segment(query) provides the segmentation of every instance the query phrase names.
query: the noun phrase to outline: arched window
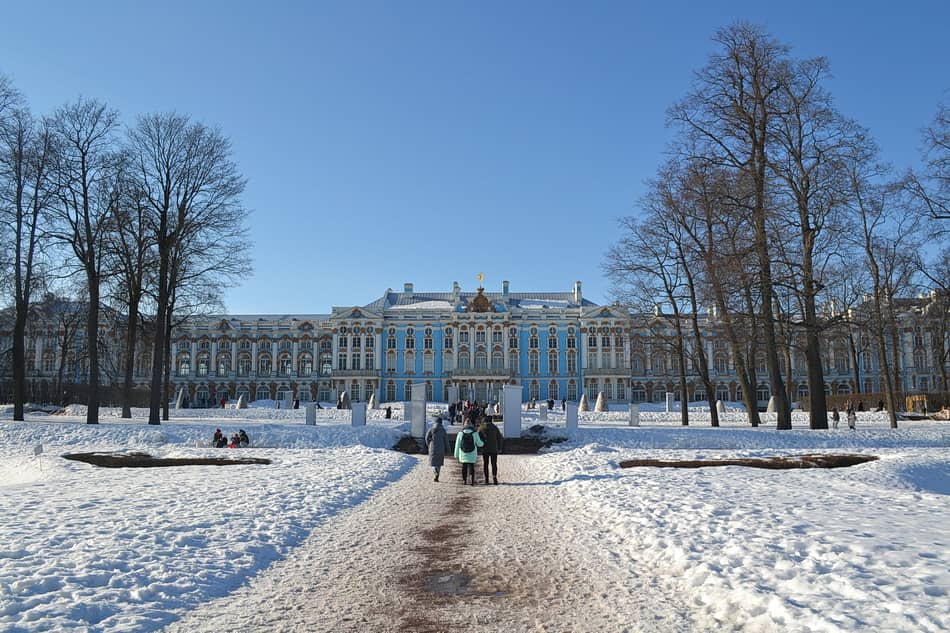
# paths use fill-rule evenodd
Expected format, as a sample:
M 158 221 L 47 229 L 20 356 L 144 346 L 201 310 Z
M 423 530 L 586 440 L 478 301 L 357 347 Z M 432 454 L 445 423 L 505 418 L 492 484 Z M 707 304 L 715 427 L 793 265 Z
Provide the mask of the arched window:
M 652 359 L 652 372 L 655 374 L 661 375 L 666 373 L 666 368 L 667 368 L 665 356 L 660 353 L 654 353 Z
M 245 352 L 240 352 L 238 359 L 238 376 L 248 376 L 251 371 L 252 362 L 250 353 Z
M 209 371 L 210 359 L 210 355 L 207 353 L 202 353 L 198 355 L 197 362 L 197 370 L 196 375 L 201 376 L 207 376 Z
M 567 395 L 567 399 L 573 401 L 577 401 L 578 397 L 577 392 L 577 386 L 576 381 L 572 379 L 568 382 Z
M 484 350 L 480 349 L 475 353 L 475 369 L 482 370 L 486 370 L 488 366 L 487 359 L 487 354 Z
M 716 400 L 725 402 L 730 400 L 729 390 L 727 385 L 721 384 L 717 385 L 716 392 Z
M 426 352 L 423 356 L 423 372 L 426 374 L 430 374 L 434 373 L 434 355 L 430 352 Z
M 332 373 L 332 353 L 328 351 L 322 351 L 320 354 L 320 374 L 323 376 L 330 376 Z
M 577 352 L 573 349 L 569 349 L 567 355 L 567 373 L 572 375 L 577 373 Z
M 375 370 L 375 354 L 371 351 L 367 351 L 365 354 L 365 368 L 368 370 Z
M 532 349 L 529 353 L 529 374 L 533 375 L 537 375 L 540 373 L 539 362 L 539 355 L 537 350 Z
M 454 371 L 454 358 L 452 352 L 447 351 L 443 353 L 443 372 L 449 372 Z
M 926 371 L 929 369 L 929 365 L 927 361 L 927 355 L 924 349 L 918 349 L 913 352 L 914 364 L 915 368 L 919 371 Z
M 517 350 L 511 350 L 509 353 L 509 370 L 515 374 L 520 373 L 519 366 L 519 356 Z
M 717 374 L 727 374 L 729 370 L 728 357 L 723 353 L 716 353 L 714 357 L 714 369 Z
M 468 351 L 464 351 L 459 353 L 458 358 L 458 368 L 461 370 L 466 370 L 470 368 L 470 357 Z
M 761 402 L 765 402 L 769 400 L 771 396 L 771 394 L 769 386 L 765 384 L 759 384 L 756 389 L 756 397 L 757 401 Z
M 540 388 L 539 384 L 536 380 L 532 380 L 529 386 L 529 398 L 536 400 L 540 399 Z
M 386 387 L 386 399 L 388 402 L 392 402 L 396 400 L 396 384 L 392 381 L 388 381 Z
M 626 386 L 624 380 L 618 380 L 617 385 L 617 400 L 622 401 L 626 400 Z
M 179 376 L 189 376 L 191 369 L 191 364 L 190 355 L 186 353 L 182 353 L 178 355 L 177 364 L 178 369 L 177 372 Z
M 353 380 L 350 386 L 350 397 L 352 402 L 360 402 L 362 399 L 362 392 L 360 382 Z
M 258 386 L 256 390 L 255 400 L 267 400 L 271 399 L 271 394 L 269 388 L 265 386 Z
M 228 353 L 222 353 L 218 355 L 216 364 L 218 376 L 227 376 L 231 368 L 231 355 Z
M 302 376 L 311 376 L 313 369 L 313 359 L 311 353 L 304 353 L 299 356 L 298 363 L 298 373 Z
M 646 402 L 647 396 L 645 388 L 641 386 L 635 386 L 631 391 L 631 398 L 634 403 L 641 403 Z
M 411 384 L 408 380 L 404 385 L 404 401 L 411 401 L 412 393 Z
M 529 349 L 538 349 L 539 345 L 539 340 L 537 330 L 536 328 L 531 328 L 530 332 L 529 341 Z
M 551 350 L 548 354 L 548 364 L 547 371 L 549 375 L 555 375 L 559 373 L 558 362 L 558 354 L 556 350 Z
M 395 373 L 397 369 L 397 356 L 395 351 L 389 350 L 386 354 L 386 366 L 387 372 L 391 373 Z
M 548 399 L 559 399 L 559 395 L 558 384 L 556 380 L 551 380 L 548 385 Z
M 281 352 L 278 356 L 278 364 L 279 374 L 285 376 L 290 376 L 292 369 L 292 363 L 291 354 L 287 352 Z
M 500 370 L 504 368 L 504 358 L 503 353 L 500 349 L 496 349 L 498 350 L 493 351 L 491 361 L 491 368 L 494 370 Z
M 404 358 L 404 374 L 414 374 L 416 370 L 416 360 L 415 353 L 411 351 L 406 351 Z
M 271 357 L 267 354 L 260 354 L 258 361 L 258 373 L 262 375 L 269 375 L 271 372 Z

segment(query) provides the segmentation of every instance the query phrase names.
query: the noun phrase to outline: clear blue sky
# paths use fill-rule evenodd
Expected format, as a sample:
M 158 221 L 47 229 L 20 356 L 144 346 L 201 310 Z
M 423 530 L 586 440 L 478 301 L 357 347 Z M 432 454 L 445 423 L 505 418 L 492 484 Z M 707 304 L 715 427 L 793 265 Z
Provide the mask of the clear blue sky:
M 930 122 L 940 101 L 950 101 L 950 1 L 639 2 L 479 1 L 201 2 L 47 2 L 7 3 L 0 40 L 0 66 L 41 115 L 81 95 L 106 101 L 130 123 L 141 113 L 176 110 L 220 129 L 232 139 L 236 161 L 249 181 L 244 200 L 252 213 L 254 276 L 225 293 L 230 313 L 327 312 L 331 305 L 362 305 L 411 281 L 417 291 L 449 291 L 454 280 L 470 291 L 482 271 L 489 291 L 509 279 L 512 291 L 569 291 L 575 279 L 583 281 L 586 298 L 606 302 L 609 288 L 601 272 L 602 255 L 615 239 L 616 219 L 631 214 L 671 137 L 664 120 L 667 107 L 686 93 L 693 75 L 713 49 L 713 31 L 739 18 L 761 24 L 801 56 L 828 56 L 835 76 L 829 85 L 842 111 L 870 128 L 891 164 L 910 167 L 917 162 L 921 128 Z

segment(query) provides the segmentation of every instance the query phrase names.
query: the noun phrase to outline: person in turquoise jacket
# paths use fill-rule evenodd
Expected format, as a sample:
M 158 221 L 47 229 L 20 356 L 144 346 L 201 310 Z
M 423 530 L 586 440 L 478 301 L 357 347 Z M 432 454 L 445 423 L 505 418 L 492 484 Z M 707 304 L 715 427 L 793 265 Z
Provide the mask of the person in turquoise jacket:
M 462 474 L 463 484 L 468 483 L 470 474 L 470 484 L 475 486 L 475 465 L 477 461 L 478 454 L 477 449 L 485 444 L 481 437 L 469 421 L 458 434 L 456 438 L 454 453 L 455 458 L 462 464 Z

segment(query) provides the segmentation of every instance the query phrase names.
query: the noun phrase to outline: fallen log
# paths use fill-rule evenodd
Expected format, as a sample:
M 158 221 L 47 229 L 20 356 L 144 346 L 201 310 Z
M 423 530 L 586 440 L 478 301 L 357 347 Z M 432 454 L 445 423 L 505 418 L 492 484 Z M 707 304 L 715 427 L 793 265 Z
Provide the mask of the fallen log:
M 619 462 L 620 468 L 645 467 L 670 468 L 696 468 L 720 466 L 741 466 L 757 468 L 782 470 L 783 469 L 832 468 L 847 467 L 880 459 L 876 456 L 852 454 L 806 454 L 795 456 L 779 456 L 767 458 L 737 458 L 706 460 L 662 460 L 650 459 L 628 460 Z

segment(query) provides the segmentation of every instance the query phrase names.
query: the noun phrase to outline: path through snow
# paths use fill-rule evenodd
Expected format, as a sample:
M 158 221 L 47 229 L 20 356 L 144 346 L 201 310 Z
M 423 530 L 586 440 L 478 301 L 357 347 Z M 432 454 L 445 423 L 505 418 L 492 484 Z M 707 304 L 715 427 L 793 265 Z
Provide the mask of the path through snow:
M 462 486 L 458 463 L 448 460 L 439 483 L 432 482 L 432 472 L 423 458 L 415 469 L 362 504 L 343 512 L 313 534 L 288 557 L 227 596 L 200 607 L 166 629 L 170 632 L 252 631 L 410 631 L 416 633 L 447 631 L 665 631 L 690 631 L 689 609 L 660 590 L 648 569 L 636 569 L 612 530 L 595 531 L 583 517 L 585 510 L 561 490 L 559 482 L 539 480 L 531 466 L 531 457 L 502 455 L 499 460 L 501 485 Z

